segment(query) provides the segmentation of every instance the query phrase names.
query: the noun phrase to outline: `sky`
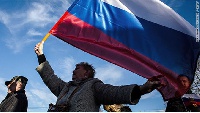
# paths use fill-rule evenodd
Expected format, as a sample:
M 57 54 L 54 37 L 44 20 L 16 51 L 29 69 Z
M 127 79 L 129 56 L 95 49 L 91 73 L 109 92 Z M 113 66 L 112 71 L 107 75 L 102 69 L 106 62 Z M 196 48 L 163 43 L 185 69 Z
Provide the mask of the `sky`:
M 1 0 L 0 9 L 0 77 L 0 102 L 4 99 L 7 93 L 7 88 L 4 84 L 6 80 L 10 80 L 14 76 L 19 75 L 27 77 L 29 81 L 26 87 L 26 92 L 29 104 L 28 109 L 29 112 L 46 112 L 50 103 L 55 104 L 56 98 L 45 85 L 39 75 L 35 70 L 38 65 L 37 57 L 34 51 L 34 48 L 37 43 L 40 42 L 45 35 L 58 20 L 62 15 L 68 8 L 73 1 L 74 0 Z M 145 83 L 146 79 L 140 76 L 122 68 L 106 61 L 91 55 L 76 48 L 68 44 L 53 36 L 50 36 L 47 40 L 44 45 L 44 53 L 47 59 L 50 63 L 56 74 L 65 81 L 71 81 L 72 72 L 74 69 L 76 64 L 83 61 L 88 62 L 94 66 L 96 70 L 96 77 L 103 81 L 104 83 L 108 83 L 114 85 L 121 85 L 136 84 L 141 85 Z M 142 97 L 137 105 L 130 105 L 131 111 L 152 112 L 157 112 L 164 111 L 166 107 L 166 103 L 163 99 L 161 95 L 158 91 L 154 90 L 154 91 L 148 94 L 142 96 Z M 160 0 L 168 5 L 173 9 L 191 24 L 196 28 L 196 0 Z

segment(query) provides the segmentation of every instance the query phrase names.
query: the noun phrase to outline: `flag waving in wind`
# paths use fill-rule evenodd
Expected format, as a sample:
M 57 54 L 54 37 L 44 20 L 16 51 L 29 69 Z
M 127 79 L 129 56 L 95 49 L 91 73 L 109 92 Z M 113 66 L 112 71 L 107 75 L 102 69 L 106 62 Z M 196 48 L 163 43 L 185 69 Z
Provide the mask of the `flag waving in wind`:
M 158 0 L 76 0 L 54 26 L 49 33 L 74 46 L 84 51 L 108 61 L 140 75 L 148 79 L 155 77 L 160 77 L 159 79 L 166 85 L 159 90 L 165 100 L 174 97 L 177 91 L 181 96 L 185 91 L 181 90 L 181 86 L 177 82 L 177 78 L 179 74 L 184 74 L 193 79 L 196 66 L 196 61 L 200 50 L 200 46 L 195 39 L 195 28 L 186 21 L 165 4 Z

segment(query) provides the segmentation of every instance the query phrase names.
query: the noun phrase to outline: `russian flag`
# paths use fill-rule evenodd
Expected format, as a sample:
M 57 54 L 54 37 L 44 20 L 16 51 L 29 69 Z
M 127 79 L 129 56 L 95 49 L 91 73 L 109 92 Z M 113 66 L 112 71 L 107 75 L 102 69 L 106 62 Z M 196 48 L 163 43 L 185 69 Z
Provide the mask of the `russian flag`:
M 200 95 L 196 94 L 184 94 L 182 97 L 183 103 L 184 101 L 185 106 L 189 106 L 194 105 L 192 106 L 200 107 Z
M 165 101 L 172 98 L 177 94 L 183 95 L 186 91 L 182 90 L 180 85 L 176 80 L 179 74 L 184 74 L 193 79 L 196 66 L 196 60 L 197 60 L 200 48 L 200 44 L 195 41 L 195 28 L 186 21 L 169 7 L 160 1 L 158 0 L 75 0 L 73 4 L 70 7 L 54 26 L 50 31 L 51 34 L 72 45 L 84 51 L 122 67 L 148 79 L 154 77 L 158 77 L 166 86 L 159 89 Z

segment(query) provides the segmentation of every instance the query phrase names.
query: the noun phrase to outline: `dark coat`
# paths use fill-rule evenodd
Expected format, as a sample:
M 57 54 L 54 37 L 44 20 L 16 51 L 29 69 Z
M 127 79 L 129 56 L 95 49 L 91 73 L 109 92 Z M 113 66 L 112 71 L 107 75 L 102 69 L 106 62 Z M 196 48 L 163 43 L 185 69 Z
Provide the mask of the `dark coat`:
M 68 107 L 65 111 L 74 112 L 98 112 L 101 104 L 109 105 L 110 104 L 136 104 L 140 98 L 141 96 L 139 88 L 139 86 L 132 84 L 134 85 L 118 86 L 113 86 L 108 84 L 104 84 L 103 82 L 96 78 L 90 78 L 83 81 L 76 82 L 72 81 L 68 82 L 65 82 L 59 78 L 55 75 L 53 70 L 49 64 L 47 60 L 46 62 L 41 63 L 37 68 L 37 70 L 39 73 L 44 82 L 55 96 L 57 97 L 57 100 L 56 105 L 60 106 L 64 105 Z
M 167 103 L 167 106 L 165 111 L 168 112 L 185 112 L 190 111 L 190 109 L 187 105 L 186 107 L 182 99 L 182 97 L 176 97 L 178 98 L 174 98 L 170 99 Z M 192 92 L 193 91 L 189 90 L 185 93 L 187 94 L 191 94 Z
M 13 93 L 8 93 L 4 100 L 1 102 L 0 107 L 0 112 L 27 112 L 28 102 L 26 95 L 24 90 L 20 90 L 22 91 L 17 91 Z
M 170 99 L 167 104 L 166 111 L 167 112 L 186 112 L 187 110 L 182 100 L 182 98 L 172 98 L 174 99 Z

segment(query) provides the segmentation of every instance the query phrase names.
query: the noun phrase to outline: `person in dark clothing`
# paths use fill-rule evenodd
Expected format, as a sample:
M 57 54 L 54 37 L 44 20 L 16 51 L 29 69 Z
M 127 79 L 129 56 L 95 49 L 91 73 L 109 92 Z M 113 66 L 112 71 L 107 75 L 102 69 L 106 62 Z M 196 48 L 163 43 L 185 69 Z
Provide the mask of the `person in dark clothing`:
M 178 96 L 180 97 L 176 97 L 171 99 L 167 102 L 167 106 L 165 111 L 168 112 L 185 112 L 190 111 L 188 107 L 185 105 L 183 100 L 182 97 Z M 190 94 L 193 92 L 189 89 L 191 85 L 191 81 L 190 80 L 186 75 L 180 74 L 177 80 L 179 80 L 176 82 L 180 82 L 182 86 L 185 90 L 187 90 L 186 94 Z
M 27 83 L 28 79 L 26 77 L 22 76 L 17 76 L 13 77 L 10 81 L 6 81 L 5 84 L 6 85 L 8 89 L 8 93 L 4 100 L 1 102 L 0 107 L 0 112 L 27 112 L 28 102 L 25 92 L 25 87 Z
M 94 78 L 95 72 L 95 71 L 92 65 L 91 65 L 86 62 L 82 62 L 76 65 L 75 69 L 72 74 L 72 81 L 66 82 L 62 80 L 57 76 L 54 74 L 54 70 L 51 67 L 49 63 L 46 59 L 44 54 L 43 53 L 43 43 L 45 42 L 41 42 L 37 44 L 36 45 L 34 49 L 36 54 L 38 58 L 39 65 L 36 69 L 40 75 L 43 81 L 57 98 L 57 101 L 55 105 L 51 104 L 50 103 L 49 110 L 47 111 L 62 112 L 98 112 L 100 109 L 100 105 L 102 104 L 106 105 L 115 104 L 137 104 L 141 96 L 147 93 L 149 93 L 155 89 L 161 84 L 159 80 L 151 80 L 153 81 L 148 80 L 145 84 L 139 86 L 139 85 L 134 84 L 130 85 L 118 86 L 114 86 L 109 84 L 105 84 L 100 80 L 96 78 Z

